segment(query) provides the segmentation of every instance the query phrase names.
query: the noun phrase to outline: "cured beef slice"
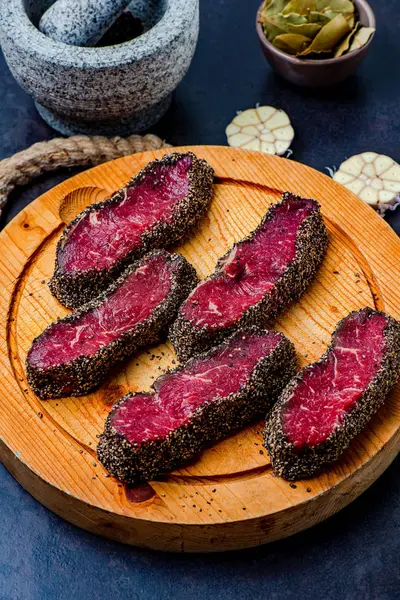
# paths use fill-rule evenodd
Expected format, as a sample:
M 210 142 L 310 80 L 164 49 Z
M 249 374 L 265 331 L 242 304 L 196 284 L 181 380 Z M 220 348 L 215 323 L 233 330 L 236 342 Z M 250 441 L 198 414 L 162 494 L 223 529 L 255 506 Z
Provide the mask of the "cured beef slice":
M 213 171 L 207 162 L 190 153 L 174 153 L 150 163 L 122 189 L 109 199 L 89 206 L 65 228 L 57 247 L 55 271 L 49 285 L 54 296 L 67 307 L 76 308 L 97 296 L 133 261 L 154 248 L 164 248 L 184 237 L 205 212 L 212 195 Z
M 358 312 L 354 312 L 340 322 L 332 337 L 331 345 L 320 360 L 302 370 L 289 384 L 272 410 L 267 420 L 265 431 L 265 445 L 270 455 L 273 468 L 281 476 L 289 480 L 310 476 L 319 471 L 323 466 L 336 460 L 348 446 L 351 440 L 360 433 L 380 406 L 400 376 L 400 325 L 393 318 L 383 313 L 366 308 Z
M 219 439 L 234 429 L 242 427 L 255 418 L 260 417 L 276 398 L 295 371 L 295 353 L 293 345 L 280 333 L 249 328 L 235 333 L 219 346 L 192 359 L 183 366 L 159 377 L 153 385 L 153 392 L 129 394 L 122 398 L 109 415 L 97 449 L 99 459 L 108 470 L 120 480 L 130 484 L 149 479 L 179 466 L 197 453 L 205 443 Z
M 99 297 L 49 326 L 33 343 L 27 357 L 27 377 L 33 390 L 41 399 L 85 394 L 99 386 L 106 377 L 110 368 L 133 353 L 142 346 L 155 342 L 174 318 L 181 302 L 185 299 L 197 280 L 194 269 L 182 256 L 159 250 L 150 253 L 132 265 Z
M 179 310 L 178 316 L 170 331 L 170 338 L 179 357 L 183 360 L 219 341 L 235 329 L 252 324 L 263 326 L 269 325 L 279 311 L 301 296 L 314 276 L 322 260 L 327 244 L 327 233 L 318 203 L 314 200 L 301 198 L 285 192 L 280 202 L 270 208 L 257 228 L 252 234 L 235 245 L 217 264 L 215 272 L 199 284 Z

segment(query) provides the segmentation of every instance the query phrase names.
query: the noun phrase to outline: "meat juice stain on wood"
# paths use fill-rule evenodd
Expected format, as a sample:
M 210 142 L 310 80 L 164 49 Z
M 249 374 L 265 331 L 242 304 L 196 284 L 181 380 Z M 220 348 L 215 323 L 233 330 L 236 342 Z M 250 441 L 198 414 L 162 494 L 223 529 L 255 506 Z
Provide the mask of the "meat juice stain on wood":
M 130 502 L 137 503 L 141 503 L 146 501 L 150 499 L 156 495 L 156 493 L 153 489 L 149 484 L 142 484 L 135 486 L 129 486 L 125 485 L 125 493 L 126 497 Z
M 105 405 L 110 407 L 116 403 L 124 394 L 124 389 L 121 385 L 115 384 L 106 384 L 98 390 L 97 395 L 101 402 Z
M 55 245 L 62 226 L 59 216 L 60 200 L 78 188 L 118 189 L 151 160 L 171 151 L 165 150 L 126 157 L 87 171 L 63 183 L 29 205 L 0 235 L 1 286 L 0 293 L 3 309 L 0 313 L 2 377 L 0 381 L 0 409 L 4 417 L 0 422 L 0 459 L 25 488 L 46 506 L 78 526 L 122 542 L 171 551 L 189 551 L 230 550 L 252 546 L 282 538 L 309 527 L 336 512 L 363 492 L 390 465 L 399 443 L 399 388 L 389 398 L 385 407 L 358 438 L 338 464 L 294 490 L 268 469 L 250 478 L 242 475 L 266 463 L 266 454 L 258 455 L 259 426 L 251 426 L 204 451 L 196 462 L 183 470 L 186 479 L 151 482 L 161 501 L 130 502 L 122 488 L 116 496 L 116 481 L 106 477 L 101 466 L 93 467 L 95 449 L 107 409 L 96 395 L 34 404 L 18 385 L 18 376 L 23 377 L 25 357 L 33 338 L 58 316 L 67 313 L 52 296 L 44 283 L 38 295 L 38 283 L 50 279 L 54 265 Z M 202 277 L 211 272 L 218 256 L 254 228 L 271 203 L 277 200 L 267 190 L 291 191 L 319 200 L 330 231 L 330 243 L 327 255 L 315 282 L 301 301 L 292 306 L 278 321 L 277 327 L 295 343 L 302 367 L 306 363 L 300 355 L 309 354 L 307 362 L 317 359 L 323 352 L 337 321 L 350 310 L 373 304 L 372 293 L 381 289 L 386 311 L 399 319 L 398 284 L 400 277 L 400 241 L 384 222 L 352 194 L 322 174 L 302 165 L 265 155 L 226 148 L 197 147 L 190 149 L 211 163 L 220 179 L 247 181 L 239 186 L 219 185 L 209 212 L 211 227 L 206 221 L 178 250 L 191 262 Z M 169 345 L 151 351 L 158 355 L 163 350 L 167 354 L 161 361 L 153 360 L 144 352 L 131 360 L 110 384 L 120 384 L 125 389 L 147 389 L 159 366 L 170 364 L 173 356 Z M 210 491 L 215 488 L 224 513 L 214 511 L 210 518 Z M 197 506 L 190 511 L 182 508 L 182 490 Z M 19 461 L 10 448 L 18 448 L 25 461 Z M 71 443 L 72 437 L 81 448 L 77 453 Z M 45 419 L 36 415 L 46 405 Z M 332 313 L 328 308 L 338 306 L 339 314 Z M 369 243 L 370 239 L 379 239 L 379 246 Z M 361 283 L 355 284 L 355 273 L 360 275 Z M 25 221 L 31 226 L 27 229 L 21 227 Z M 340 276 L 332 274 L 339 269 Z

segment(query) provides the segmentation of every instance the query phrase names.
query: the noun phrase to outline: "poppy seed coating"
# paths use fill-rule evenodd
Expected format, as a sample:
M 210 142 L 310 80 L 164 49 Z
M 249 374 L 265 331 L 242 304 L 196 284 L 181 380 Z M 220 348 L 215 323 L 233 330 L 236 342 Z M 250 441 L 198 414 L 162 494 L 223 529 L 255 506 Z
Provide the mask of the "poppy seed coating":
M 288 385 L 268 416 L 264 434 L 265 446 L 269 453 L 274 472 L 288 480 L 310 477 L 327 465 L 337 460 L 349 445 L 352 439 L 360 433 L 383 403 L 387 395 L 400 377 L 400 324 L 387 314 L 366 308 L 360 311 L 351 313 L 338 324 L 329 347 L 321 358 L 298 373 Z
M 43 333 L 34 340 L 26 360 L 27 377 L 32 390 L 42 399 L 86 394 L 99 386 L 104 380 L 112 367 L 146 345 L 156 342 L 174 318 L 180 305 L 197 282 L 197 278 L 194 268 L 180 255 L 161 250 L 155 250 L 133 264 L 106 290 L 95 299 L 47 327 Z
M 296 358 L 293 344 L 281 333 L 260 330 L 253 327 L 235 333 L 218 346 L 192 359 L 182 366 L 163 375 L 154 383 L 152 392 L 134 394 L 130 392 L 114 406 L 107 419 L 97 450 L 98 458 L 110 473 L 125 483 L 133 484 L 150 479 L 180 466 L 197 454 L 206 443 L 216 441 L 264 414 L 295 371 Z
M 303 199 L 287 192 L 283 194 L 281 201 L 270 208 L 255 231 L 232 247 L 218 262 L 214 273 L 199 284 L 181 307 L 176 320 L 171 327 L 169 336 L 180 360 L 185 360 L 215 344 L 237 329 L 251 325 L 265 327 L 270 325 L 278 313 L 302 295 L 314 277 L 321 263 L 327 247 L 328 235 L 318 204 L 315 200 Z
M 76 308 L 96 297 L 114 281 L 130 263 L 155 248 L 165 248 L 186 236 L 207 210 L 212 195 L 213 181 L 213 170 L 207 162 L 189 153 L 172 153 L 150 163 L 123 188 L 107 200 L 90 205 L 83 211 L 65 228 L 57 245 L 55 270 L 49 285 L 51 292 L 61 303 L 70 308 Z

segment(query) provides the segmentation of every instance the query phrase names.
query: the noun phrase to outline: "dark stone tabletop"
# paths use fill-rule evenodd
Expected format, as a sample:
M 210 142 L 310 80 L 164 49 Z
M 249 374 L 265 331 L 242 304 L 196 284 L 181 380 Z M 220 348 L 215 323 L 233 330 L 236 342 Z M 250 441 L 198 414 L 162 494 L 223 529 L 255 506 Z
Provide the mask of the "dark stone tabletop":
M 398 459 L 376 483 L 355 502 L 324 523 L 286 540 L 252 550 L 216 555 L 170 555 L 135 549 L 95 537 L 65 522 L 48 511 L 19 486 L 1 465 L 0 473 L 0 600 L 123 599 L 156 600 L 165 598 L 200 600 L 211 598 L 269 599 L 365 599 L 388 600 L 400 597 L 400 498 L 399 463 Z M 296 88 L 274 75 L 262 57 L 255 32 L 254 23 L 258 0 L 201 0 L 201 31 L 197 51 L 189 72 L 177 91 L 171 110 L 153 130 L 173 144 L 226 144 L 225 128 L 237 111 L 261 103 L 283 108 L 290 115 L 296 134 L 293 159 L 323 171 L 353 154 L 368 150 L 387 154 L 400 161 L 400 49 L 399 38 L 400 0 L 370 0 L 377 17 L 377 33 L 367 58 L 356 75 L 339 87 L 322 91 L 309 91 Z M 49 139 L 56 134 L 39 118 L 30 98 L 18 87 L 0 55 L 0 158 L 7 157 L 37 141 Z M 3 226 L 30 201 L 75 171 L 66 170 L 39 179 L 32 185 L 13 194 L 2 218 Z M 389 221 L 400 233 L 400 212 L 389 215 Z

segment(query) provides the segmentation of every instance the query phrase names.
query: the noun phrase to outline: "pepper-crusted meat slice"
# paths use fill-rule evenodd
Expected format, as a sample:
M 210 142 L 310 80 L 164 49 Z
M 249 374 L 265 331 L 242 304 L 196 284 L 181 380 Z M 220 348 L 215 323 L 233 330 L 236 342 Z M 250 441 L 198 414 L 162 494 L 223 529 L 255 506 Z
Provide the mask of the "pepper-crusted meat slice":
M 161 473 L 175 468 L 194 456 L 206 442 L 215 441 L 265 413 L 295 371 L 295 353 L 293 345 L 280 333 L 253 328 L 237 332 L 219 346 L 191 360 L 181 367 L 159 377 L 153 385 L 154 392 L 128 394 L 113 408 L 108 418 L 98 446 L 98 458 L 111 473 L 123 481 L 131 483 L 152 478 Z
M 287 479 L 311 476 L 324 466 L 336 460 L 348 446 L 351 440 L 362 431 L 372 416 L 382 404 L 386 396 L 400 376 L 400 325 L 392 318 L 384 313 L 366 308 L 351 314 L 340 322 L 332 337 L 331 345 L 319 361 L 307 367 L 290 382 L 268 417 L 265 430 L 265 444 L 276 472 Z
M 212 195 L 213 171 L 206 161 L 198 158 L 192 153 L 172 153 L 150 163 L 121 190 L 107 200 L 89 206 L 65 228 L 57 247 L 55 272 L 49 284 L 51 291 L 60 302 L 69 307 L 75 308 L 94 298 L 102 291 L 134 260 L 154 248 L 164 248 L 186 236 L 207 209 Z
M 134 353 L 140 347 L 155 342 L 174 318 L 181 302 L 185 299 L 197 280 L 193 267 L 180 255 L 173 255 L 163 250 L 156 250 L 132 265 L 99 297 L 49 326 L 33 343 L 27 357 L 27 368 L 28 380 L 35 393 L 43 399 L 63 396 L 84 394 L 99 386 L 113 365 Z
M 310 199 L 304 199 L 286 192 L 281 202 L 271 207 L 256 230 L 249 236 L 236 244 L 217 264 L 215 272 L 196 287 L 179 310 L 178 316 L 170 331 L 170 338 L 180 359 L 184 360 L 217 342 L 237 328 L 251 324 L 266 326 L 275 318 L 276 314 L 303 293 L 315 275 L 324 255 L 327 244 L 327 232 L 317 201 Z

